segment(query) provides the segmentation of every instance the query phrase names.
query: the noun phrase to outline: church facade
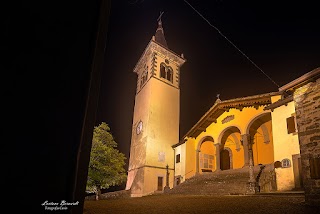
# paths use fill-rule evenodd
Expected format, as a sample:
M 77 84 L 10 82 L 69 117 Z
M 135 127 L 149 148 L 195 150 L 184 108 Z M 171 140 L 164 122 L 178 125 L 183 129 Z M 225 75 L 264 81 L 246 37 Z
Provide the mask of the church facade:
M 134 70 L 138 77 L 133 120 L 131 145 L 128 174 L 126 189 L 131 191 L 131 196 L 136 197 L 161 192 L 166 188 L 173 188 L 189 178 L 203 174 L 228 170 L 258 166 L 263 166 L 264 172 L 259 182 L 248 176 L 248 180 L 258 184 L 261 191 L 276 191 L 299 190 L 304 189 L 300 149 L 296 107 L 293 95 L 290 91 L 280 88 L 278 92 L 274 92 L 222 101 L 218 97 L 215 103 L 183 137 L 179 140 L 179 118 L 180 98 L 179 81 L 180 69 L 186 60 L 183 55 L 178 55 L 168 48 L 164 35 L 162 24 L 160 19 L 156 33 L 152 38 L 138 62 Z M 305 79 L 319 79 L 320 68 L 306 74 Z M 318 167 L 315 173 L 320 173 Z

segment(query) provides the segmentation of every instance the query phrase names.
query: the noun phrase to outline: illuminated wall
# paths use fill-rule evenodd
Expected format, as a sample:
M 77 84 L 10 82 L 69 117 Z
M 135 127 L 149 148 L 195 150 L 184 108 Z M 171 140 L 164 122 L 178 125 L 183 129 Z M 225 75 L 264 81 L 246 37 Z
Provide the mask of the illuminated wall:
M 177 147 L 174 149 L 175 153 L 175 157 L 177 157 L 177 155 L 180 155 L 180 162 L 177 163 L 176 158 L 175 159 L 175 176 L 179 176 L 180 181 L 183 182 L 186 178 L 186 166 L 188 160 L 189 162 L 190 157 L 187 158 L 186 151 L 186 144 L 182 144 L 181 146 Z
M 201 159 L 201 153 L 212 154 L 214 155 L 213 172 L 217 169 L 216 161 L 217 157 L 217 150 L 215 145 L 219 144 L 219 150 L 225 149 L 229 151 L 230 157 L 230 169 L 235 169 L 244 167 L 245 162 L 244 157 L 244 149 L 241 140 L 241 135 L 248 133 L 250 129 L 254 129 L 255 133 L 254 137 L 255 141 L 253 148 L 254 161 L 255 165 L 260 163 L 265 164 L 273 163 L 274 160 L 273 153 L 272 126 L 270 112 L 263 110 L 264 106 L 260 106 L 259 108 L 250 107 L 242 109 L 242 112 L 238 109 L 230 109 L 218 117 L 216 122 L 211 123 L 204 132 L 200 133 L 196 138 L 189 137 L 184 144 L 177 146 L 176 151 L 183 145 L 185 145 L 186 153 L 185 172 L 191 172 L 185 177 L 189 178 L 193 176 L 197 173 L 202 173 L 201 163 L 200 159 L 197 163 L 197 149 L 199 152 L 199 156 Z M 208 141 L 202 142 L 208 136 L 212 138 L 213 142 Z M 261 118 L 266 118 L 265 121 L 261 122 Z M 200 167 L 196 167 L 198 163 Z M 176 175 L 180 173 L 177 171 Z M 232 118 L 227 120 L 226 118 Z
M 166 183 L 167 165 L 169 169 L 169 185 L 172 189 L 174 178 L 174 151 L 171 146 L 179 142 L 179 112 L 180 108 L 179 103 L 180 99 L 179 78 L 180 66 L 186 61 L 172 52 L 151 40 L 145 51 L 134 70 L 138 74 L 137 85 L 137 92 L 135 102 L 133 119 L 131 144 L 129 164 L 127 184 L 126 189 L 131 189 L 131 197 L 138 197 L 150 194 L 158 191 L 162 191 Z M 161 76 L 161 67 L 165 67 L 170 75 Z M 136 132 L 140 120 L 143 124 L 141 133 Z M 159 178 L 162 178 L 162 184 L 159 188 Z
M 273 146 L 272 129 L 272 123 L 273 122 L 269 121 L 264 123 L 257 129 L 257 133 L 254 136 L 253 152 L 254 162 L 255 165 L 260 164 L 270 164 L 274 162 L 274 150 Z
M 195 139 L 191 138 L 187 138 L 189 139 L 185 142 L 186 152 L 186 158 L 185 170 L 186 174 L 184 177 L 187 179 L 195 175 L 196 171 L 196 151 L 197 149 L 195 145 Z M 180 146 L 182 146 L 181 144 Z
M 201 144 L 200 148 L 200 152 L 199 157 L 200 158 L 199 162 L 200 166 L 199 165 L 200 171 L 201 173 L 202 171 L 203 170 L 210 170 L 214 171 L 216 168 L 215 158 L 214 158 L 216 151 L 216 149 L 213 142 L 211 141 L 205 141 Z
M 281 191 L 286 190 L 290 190 L 295 188 L 294 168 L 293 165 L 298 163 L 293 163 L 293 155 L 299 155 L 300 151 L 299 142 L 297 133 L 292 133 L 288 134 L 287 125 L 287 118 L 291 117 L 291 116 L 295 115 L 295 111 L 294 102 L 292 101 L 285 105 L 281 105 L 280 107 L 275 108 L 272 112 L 272 116 L 273 120 L 272 120 L 274 147 L 274 157 L 275 161 L 280 161 L 280 162 L 284 159 L 289 159 L 291 163 L 291 166 L 287 168 L 279 168 L 275 169 L 276 173 L 277 189 Z M 277 101 L 281 97 L 274 97 L 273 102 Z

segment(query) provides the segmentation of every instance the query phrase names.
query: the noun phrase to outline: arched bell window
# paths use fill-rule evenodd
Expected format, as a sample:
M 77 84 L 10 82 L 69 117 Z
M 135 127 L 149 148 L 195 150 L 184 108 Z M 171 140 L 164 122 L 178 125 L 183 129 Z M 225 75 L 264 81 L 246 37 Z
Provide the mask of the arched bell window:
M 171 82 L 173 82 L 173 72 L 171 67 L 168 67 L 167 72 L 167 80 Z
M 163 63 L 161 63 L 160 66 L 160 78 L 163 78 L 171 82 L 172 84 L 173 80 L 173 69 L 169 66 L 168 66 Z
M 166 78 L 166 66 L 163 64 L 161 64 L 160 67 L 160 77 L 162 78 Z

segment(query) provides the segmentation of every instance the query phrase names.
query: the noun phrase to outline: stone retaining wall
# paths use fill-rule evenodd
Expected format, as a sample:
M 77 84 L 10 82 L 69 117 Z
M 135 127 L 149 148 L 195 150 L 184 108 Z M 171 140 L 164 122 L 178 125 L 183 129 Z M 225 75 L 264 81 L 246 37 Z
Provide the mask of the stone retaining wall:
M 112 199 L 125 198 L 129 198 L 130 196 L 130 190 L 122 190 L 118 191 L 110 192 L 102 194 L 100 200 Z M 95 195 L 92 195 L 85 197 L 85 200 L 96 200 L 95 197 Z

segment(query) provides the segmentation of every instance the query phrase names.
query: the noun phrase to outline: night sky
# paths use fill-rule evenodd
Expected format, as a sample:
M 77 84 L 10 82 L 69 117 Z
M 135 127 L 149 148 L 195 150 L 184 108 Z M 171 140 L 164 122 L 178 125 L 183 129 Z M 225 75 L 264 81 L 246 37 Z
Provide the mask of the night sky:
M 229 99 L 277 91 L 277 85 L 282 86 L 308 72 L 320 66 L 320 22 L 316 4 L 304 1 L 287 1 L 287 3 L 278 3 L 281 1 L 229 1 L 219 0 L 205 1 L 187 0 L 197 10 L 213 25 L 217 28 L 271 78 L 273 82 L 257 68 L 221 35 L 202 18 L 183 0 L 118 0 L 112 2 L 104 69 L 101 83 L 100 100 L 96 124 L 103 122 L 108 123 L 118 145 L 118 149 L 126 155 L 129 161 L 129 152 L 137 75 L 133 73 L 133 69 L 151 38 L 155 33 L 157 26 L 157 21 L 160 11 L 164 11 L 162 18 L 164 31 L 169 49 L 178 54 L 183 53 L 187 61 L 181 68 L 180 95 L 180 138 L 184 136 L 187 132 L 214 103 L 218 93 L 221 100 Z

